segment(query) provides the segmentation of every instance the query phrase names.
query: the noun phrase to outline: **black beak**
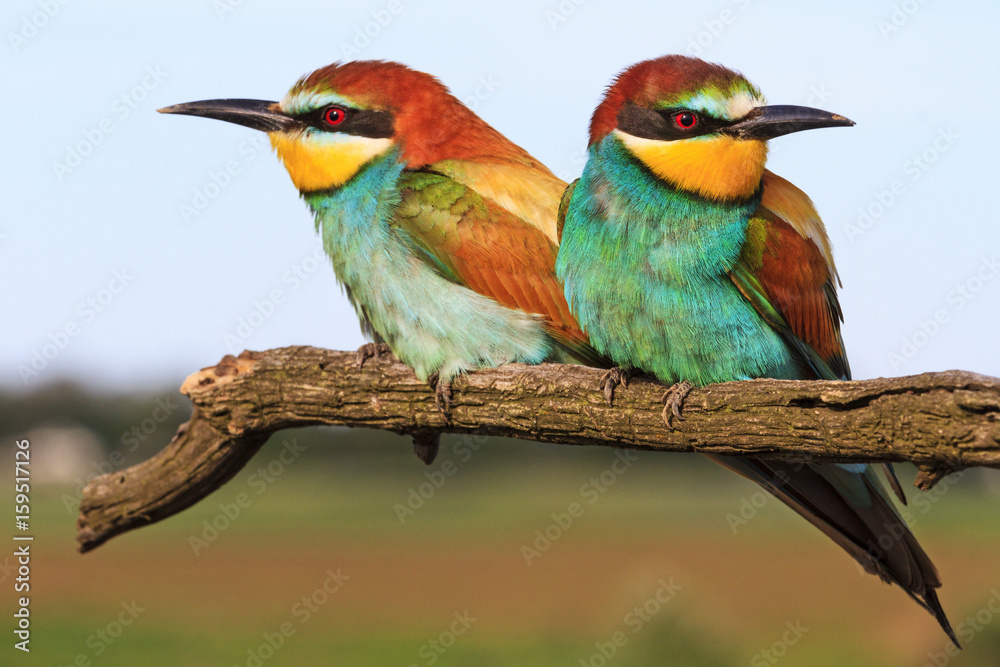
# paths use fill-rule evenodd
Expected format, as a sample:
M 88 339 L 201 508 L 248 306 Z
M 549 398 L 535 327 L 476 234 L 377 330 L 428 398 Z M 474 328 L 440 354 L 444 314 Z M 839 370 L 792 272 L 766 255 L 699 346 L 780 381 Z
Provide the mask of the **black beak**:
M 749 139 L 766 140 L 791 133 L 805 130 L 841 126 L 854 126 L 854 122 L 843 116 L 814 108 L 789 105 L 774 105 L 755 108 L 742 120 L 719 131 L 740 139 Z
M 280 111 L 276 102 L 246 99 L 217 99 L 185 103 L 159 109 L 160 113 L 200 116 L 231 122 L 258 130 L 268 132 L 287 130 L 297 125 L 298 121 Z

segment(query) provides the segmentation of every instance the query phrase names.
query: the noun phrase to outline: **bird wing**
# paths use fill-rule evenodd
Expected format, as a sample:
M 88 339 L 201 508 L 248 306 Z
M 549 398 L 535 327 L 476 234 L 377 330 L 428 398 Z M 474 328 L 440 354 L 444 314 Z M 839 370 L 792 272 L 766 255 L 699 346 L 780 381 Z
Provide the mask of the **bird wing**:
M 556 229 L 556 214 L 558 205 L 566 187 L 565 183 L 546 168 L 533 160 L 526 164 L 512 164 L 450 159 L 434 163 L 432 169 L 474 190 L 486 199 L 506 209 L 525 222 L 538 229 L 558 246 L 559 241 Z
M 824 228 L 808 196 L 786 180 L 766 171 L 761 206 L 749 222 L 746 244 L 731 277 L 737 286 L 764 319 L 783 336 L 813 370 L 818 379 L 850 379 L 850 371 L 840 330 L 843 317 L 836 293 L 837 275 Z
M 835 286 L 839 280 L 826 230 L 812 202 L 804 192 L 785 179 L 765 170 L 761 206 L 749 225 L 748 238 L 739 263 L 732 275 L 736 284 L 761 315 L 799 352 L 818 378 L 849 380 L 851 375 L 840 328 L 843 318 Z M 896 496 L 906 505 L 905 494 L 890 464 L 884 464 L 887 478 Z
M 561 244 L 563 230 L 567 213 L 568 213 L 569 205 L 576 187 L 580 179 L 576 179 L 567 186 L 559 203 L 557 214 L 556 227 L 557 241 Z
M 557 247 L 546 233 L 470 187 L 434 170 L 430 168 L 404 172 L 399 183 L 401 201 L 395 212 L 393 223 L 422 259 L 450 280 L 491 298 L 506 306 L 543 316 L 551 336 L 583 363 L 599 363 L 599 357 L 571 314 L 554 268 Z
M 818 379 L 851 379 L 840 328 L 842 314 L 836 294 L 837 275 L 825 230 L 808 196 L 789 182 L 766 171 L 762 204 L 749 223 L 746 243 L 731 278 L 761 316 L 797 351 Z M 899 585 L 936 618 L 944 630 L 958 644 L 934 590 L 942 585 L 936 569 L 898 513 L 870 465 L 815 465 L 767 460 L 711 456 L 714 461 L 765 487 L 851 554 L 867 570 Z M 905 497 L 890 465 L 885 472 L 897 496 L 905 503 Z

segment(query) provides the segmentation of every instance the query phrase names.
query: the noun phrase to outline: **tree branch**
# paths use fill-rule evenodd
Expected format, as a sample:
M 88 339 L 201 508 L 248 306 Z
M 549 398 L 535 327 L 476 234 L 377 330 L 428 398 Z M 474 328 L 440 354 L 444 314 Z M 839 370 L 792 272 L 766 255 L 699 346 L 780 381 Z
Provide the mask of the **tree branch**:
M 454 382 L 454 405 L 447 419 L 437 408 L 431 389 L 391 356 L 370 360 L 360 370 L 353 354 L 300 346 L 225 357 L 219 364 L 191 375 L 180 389 L 194 404 L 194 414 L 162 452 L 135 467 L 97 477 L 84 489 L 77 526 L 79 550 L 85 552 L 126 531 L 164 519 L 198 502 L 234 476 L 277 429 L 314 425 L 335 425 L 376 428 L 417 435 L 426 448 L 428 433 L 484 433 L 552 443 L 777 458 L 823 462 L 911 461 L 922 469 L 917 484 L 926 490 L 948 472 L 974 466 L 1000 467 L 1000 379 L 959 371 L 852 382 L 760 380 L 719 384 L 693 390 L 685 401 L 683 422 L 671 433 L 661 418 L 663 386 L 641 376 L 617 391 L 614 407 L 609 407 L 597 387 L 603 371 L 579 366 L 518 364 L 466 374 Z

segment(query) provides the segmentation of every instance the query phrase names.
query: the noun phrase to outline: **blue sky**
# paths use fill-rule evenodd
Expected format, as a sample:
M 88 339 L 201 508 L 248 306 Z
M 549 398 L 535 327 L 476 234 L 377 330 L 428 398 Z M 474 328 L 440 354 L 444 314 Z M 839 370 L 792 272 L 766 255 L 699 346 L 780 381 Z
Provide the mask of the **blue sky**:
M 215 97 L 279 98 L 301 74 L 339 59 L 394 59 L 437 75 L 489 122 L 569 180 L 581 172 L 589 116 L 611 78 L 630 63 L 667 53 L 688 53 L 738 69 L 760 86 L 771 103 L 809 104 L 850 116 L 857 127 L 798 134 L 772 141 L 770 167 L 811 194 L 829 229 L 843 282 L 844 334 L 856 378 L 960 368 L 1000 376 L 1000 229 L 995 202 L 997 174 L 1000 49 L 995 36 L 1000 7 L 992 3 L 844 2 L 831 5 L 747 0 L 676 4 L 656 2 L 508 2 L 472 7 L 466 2 L 273 3 L 256 0 L 206 2 L 62 4 L 56 0 L 10 1 L 3 6 L 0 68 L 6 93 L 0 111 L 7 157 L 1 164 L 5 212 L 0 224 L 0 385 L 10 389 L 35 388 L 66 377 L 99 387 L 170 386 L 228 352 L 300 344 L 352 350 L 363 341 L 356 319 L 319 251 L 311 217 L 261 135 L 230 124 L 155 114 L 158 106 Z

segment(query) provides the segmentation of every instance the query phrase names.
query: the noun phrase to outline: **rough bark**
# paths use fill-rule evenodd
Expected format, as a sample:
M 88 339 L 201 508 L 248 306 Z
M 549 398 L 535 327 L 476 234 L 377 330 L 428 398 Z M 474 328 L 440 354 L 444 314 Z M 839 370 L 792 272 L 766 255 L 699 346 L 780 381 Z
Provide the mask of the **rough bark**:
M 661 416 L 663 386 L 642 376 L 616 391 L 614 407 L 608 406 L 597 386 L 603 371 L 579 366 L 518 364 L 466 374 L 453 382 L 454 405 L 446 417 L 436 406 L 432 390 L 391 356 L 368 360 L 360 369 L 355 354 L 302 346 L 225 357 L 219 364 L 191 375 L 180 389 L 194 404 L 194 414 L 162 452 L 137 466 L 96 478 L 83 490 L 77 537 L 80 552 L 89 551 L 116 535 L 163 519 L 196 503 L 234 477 L 276 430 L 312 424 L 377 428 L 416 435 L 424 448 L 435 433 L 485 433 L 553 443 L 831 462 L 911 461 L 922 469 L 916 485 L 926 490 L 948 472 L 974 466 L 1000 467 L 1000 379 L 958 371 L 850 382 L 760 380 L 719 384 L 692 390 L 684 403 L 684 420 L 668 431 Z

